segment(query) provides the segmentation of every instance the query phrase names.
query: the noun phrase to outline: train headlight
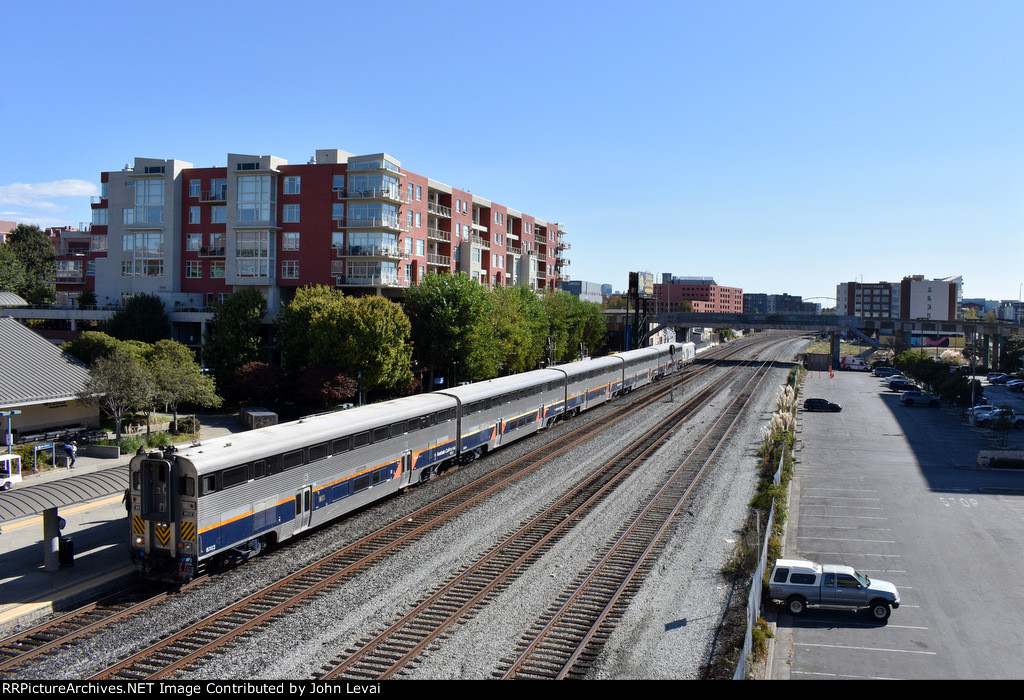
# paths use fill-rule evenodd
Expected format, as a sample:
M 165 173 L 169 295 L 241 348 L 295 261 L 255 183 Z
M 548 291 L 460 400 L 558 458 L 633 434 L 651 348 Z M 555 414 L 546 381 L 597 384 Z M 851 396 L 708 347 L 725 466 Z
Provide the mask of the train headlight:
M 144 546 L 145 541 L 143 536 L 141 535 L 136 535 L 134 538 L 134 543 L 135 545 L 140 547 Z

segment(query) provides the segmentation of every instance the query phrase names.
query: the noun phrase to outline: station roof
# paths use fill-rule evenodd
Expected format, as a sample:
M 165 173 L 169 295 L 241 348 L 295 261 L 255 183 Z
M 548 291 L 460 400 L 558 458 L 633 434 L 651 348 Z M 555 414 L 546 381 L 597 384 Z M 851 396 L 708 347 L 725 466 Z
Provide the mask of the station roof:
M 122 494 L 128 485 L 128 468 L 126 464 L 99 471 L 65 478 L 36 485 L 0 492 L 0 522 L 42 514 L 45 510 L 64 507 L 117 494 Z
M 90 376 L 88 369 L 81 363 L 41 336 L 11 317 L 3 316 L 0 320 L 0 407 L 8 407 L 66 400 L 76 398 L 82 391 Z

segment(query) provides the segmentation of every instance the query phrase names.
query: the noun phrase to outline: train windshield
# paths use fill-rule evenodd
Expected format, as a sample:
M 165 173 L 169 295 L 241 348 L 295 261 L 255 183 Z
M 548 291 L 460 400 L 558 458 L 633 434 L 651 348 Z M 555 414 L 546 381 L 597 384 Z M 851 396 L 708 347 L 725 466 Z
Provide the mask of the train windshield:
M 143 507 L 144 516 L 148 519 L 168 520 L 171 516 L 171 490 L 170 486 L 171 474 L 171 466 L 168 460 L 146 459 L 141 464 Z

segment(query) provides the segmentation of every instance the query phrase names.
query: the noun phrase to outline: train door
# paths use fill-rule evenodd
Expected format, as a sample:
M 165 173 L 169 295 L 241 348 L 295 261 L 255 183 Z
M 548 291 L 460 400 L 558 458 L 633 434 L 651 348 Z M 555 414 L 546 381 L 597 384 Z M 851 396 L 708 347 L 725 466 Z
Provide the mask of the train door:
M 401 457 L 400 468 L 400 472 L 397 476 L 399 480 L 399 487 L 404 487 L 409 485 L 412 479 L 412 451 L 405 451 Z
M 296 492 L 294 500 L 295 518 L 293 533 L 299 532 L 309 528 L 311 524 L 311 519 L 313 507 L 313 502 L 312 495 L 313 489 L 312 485 L 308 485 Z

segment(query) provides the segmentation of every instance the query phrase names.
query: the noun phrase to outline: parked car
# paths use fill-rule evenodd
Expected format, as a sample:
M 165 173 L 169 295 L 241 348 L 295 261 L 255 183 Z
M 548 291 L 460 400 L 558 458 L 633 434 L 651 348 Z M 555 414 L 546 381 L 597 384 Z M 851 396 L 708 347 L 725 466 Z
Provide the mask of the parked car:
M 989 382 L 992 384 L 1001 385 L 1005 385 L 1009 380 L 1013 378 L 1012 375 L 1000 374 L 989 378 Z
M 899 378 L 889 383 L 890 390 L 898 392 L 904 392 L 902 391 L 917 389 L 916 383 L 909 379 L 905 378 Z
M 1006 385 L 1009 390 L 1017 392 L 1021 392 L 1024 391 L 1024 379 L 1015 379 L 1008 381 Z
M 996 421 L 1003 419 L 1007 420 L 1016 429 L 1024 429 L 1024 415 L 1018 415 L 1010 408 L 1003 407 L 990 411 L 984 412 L 980 414 L 975 414 L 975 424 L 983 428 L 992 427 Z
M 982 414 L 990 412 L 995 410 L 995 406 L 988 404 L 980 404 L 967 409 L 968 416 L 972 416 L 976 419 Z
M 787 610 L 794 615 L 802 614 L 808 606 L 867 609 L 872 618 L 878 621 L 888 620 L 892 608 L 899 608 L 901 596 L 893 583 L 879 579 L 872 579 L 859 573 L 849 566 L 821 564 L 805 560 L 778 559 L 773 569 L 767 590 L 768 600 L 783 602 Z
M 871 367 L 864 359 L 857 357 L 851 357 L 847 356 L 841 358 L 840 364 L 840 368 L 844 370 L 871 371 Z
M 917 390 L 912 390 L 901 393 L 900 402 L 904 405 L 912 406 L 915 405 L 926 405 L 932 407 L 937 407 L 941 405 L 941 401 L 939 397 Z
M 995 377 L 1000 376 L 1004 374 L 1003 372 L 995 371 L 991 371 L 993 372 L 988 372 L 986 376 L 986 379 L 990 381 Z
M 893 367 L 886 366 L 884 367 L 879 367 L 873 370 L 872 373 L 874 376 L 883 377 L 894 376 L 892 375 L 900 374 L 899 370 Z
M 888 385 L 890 385 L 892 381 L 899 379 L 907 379 L 902 373 L 895 373 L 897 374 L 890 375 L 884 378 L 884 382 Z
M 807 398 L 804 403 L 804 410 L 809 411 L 839 412 L 843 409 L 840 404 L 829 401 L 823 398 Z

